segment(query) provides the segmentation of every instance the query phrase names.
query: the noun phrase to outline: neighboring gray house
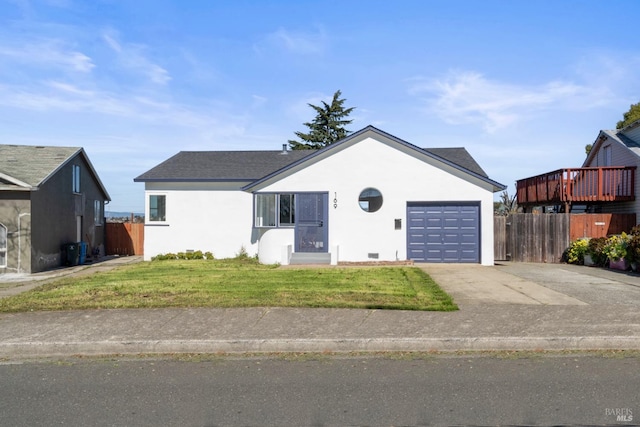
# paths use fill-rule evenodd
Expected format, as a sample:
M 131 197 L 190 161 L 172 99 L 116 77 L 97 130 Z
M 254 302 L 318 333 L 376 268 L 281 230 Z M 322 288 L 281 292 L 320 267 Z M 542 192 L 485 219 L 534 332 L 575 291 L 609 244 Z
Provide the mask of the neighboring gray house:
M 89 253 L 100 251 L 104 255 L 104 203 L 110 201 L 110 197 L 83 149 L 76 147 L 67 147 L 0 145 L 0 273 L 34 273 L 57 267 L 64 263 L 62 245 L 82 241 L 87 242 Z
M 601 130 L 593 144 L 590 152 L 582 166 L 584 168 L 621 166 L 628 167 L 640 167 L 640 119 L 619 130 Z M 609 213 L 636 213 L 636 218 L 640 218 L 640 199 L 636 197 L 636 192 L 640 187 L 638 169 L 636 169 L 632 179 L 631 185 L 618 184 L 617 188 L 611 191 L 620 192 L 624 190 L 631 193 L 633 200 L 618 202 L 611 202 L 600 204 L 598 211 Z M 609 183 L 603 182 L 604 187 Z
M 581 167 L 564 168 L 543 174 L 518 180 L 516 184 L 518 205 L 529 212 L 538 207 L 548 208 L 552 206 L 559 212 L 571 212 L 636 214 L 636 218 L 640 217 L 640 200 L 636 196 L 636 192 L 639 187 L 638 168 L 640 164 L 640 119 L 622 129 L 614 130 L 601 130 L 593 144 L 590 152 Z

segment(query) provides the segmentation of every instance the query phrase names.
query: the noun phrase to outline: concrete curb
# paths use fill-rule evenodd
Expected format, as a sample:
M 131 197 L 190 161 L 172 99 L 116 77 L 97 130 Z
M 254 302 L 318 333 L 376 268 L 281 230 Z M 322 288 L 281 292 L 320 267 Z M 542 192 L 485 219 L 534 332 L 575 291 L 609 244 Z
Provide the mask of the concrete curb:
M 218 353 L 259 353 L 304 352 L 316 353 L 327 352 L 430 352 L 479 351 L 546 351 L 573 350 L 577 351 L 600 350 L 640 350 L 640 337 L 614 336 L 610 337 L 465 337 L 439 338 L 368 338 L 346 339 L 258 339 L 236 340 L 163 340 L 68 342 L 42 342 L 0 343 L 0 358 L 60 357 L 65 356 L 94 356 L 118 354 L 148 354 L 193 353 L 213 354 Z

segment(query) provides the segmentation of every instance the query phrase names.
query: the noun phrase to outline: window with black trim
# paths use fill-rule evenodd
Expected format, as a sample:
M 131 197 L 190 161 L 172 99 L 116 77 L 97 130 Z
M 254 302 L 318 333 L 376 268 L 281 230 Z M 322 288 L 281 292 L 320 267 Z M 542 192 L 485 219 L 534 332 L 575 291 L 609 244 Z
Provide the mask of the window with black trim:
M 271 193 L 259 193 L 254 196 L 255 213 L 254 220 L 255 227 L 292 227 L 295 223 L 295 195 L 287 193 L 283 194 Z
M 149 221 L 158 222 L 162 222 L 166 221 L 166 195 L 149 195 Z
M 372 188 L 365 188 L 360 194 L 358 200 L 360 208 L 366 212 L 374 212 L 378 211 L 381 207 L 383 202 L 383 197 L 379 190 Z

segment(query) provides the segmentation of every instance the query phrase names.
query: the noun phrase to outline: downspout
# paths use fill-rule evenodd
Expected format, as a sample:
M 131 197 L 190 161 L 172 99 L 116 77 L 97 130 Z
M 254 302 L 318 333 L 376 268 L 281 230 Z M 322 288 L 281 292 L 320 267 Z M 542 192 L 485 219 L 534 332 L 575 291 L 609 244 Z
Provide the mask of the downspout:
M 21 244 L 22 236 L 21 221 L 21 217 L 29 215 L 29 216 L 32 214 L 28 213 L 20 213 L 18 216 L 18 259 L 17 272 L 21 274 Z

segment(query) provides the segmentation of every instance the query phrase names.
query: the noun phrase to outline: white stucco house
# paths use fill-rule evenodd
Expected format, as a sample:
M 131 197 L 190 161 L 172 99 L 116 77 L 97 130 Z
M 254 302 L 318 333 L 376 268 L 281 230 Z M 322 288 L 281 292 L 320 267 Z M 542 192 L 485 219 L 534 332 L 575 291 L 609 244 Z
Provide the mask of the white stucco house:
M 196 250 L 211 251 L 216 258 L 234 257 L 243 248 L 251 255 L 257 254 L 261 263 L 326 263 L 413 260 L 417 262 L 437 262 L 493 264 L 493 193 L 504 190 L 505 186 L 490 179 L 464 148 L 423 149 L 373 127 L 369 126 L 321 150 L 271 151 L 223 151 L 181 152 L 134 179 L 145 184 L 145 259 L 164 253 Z

